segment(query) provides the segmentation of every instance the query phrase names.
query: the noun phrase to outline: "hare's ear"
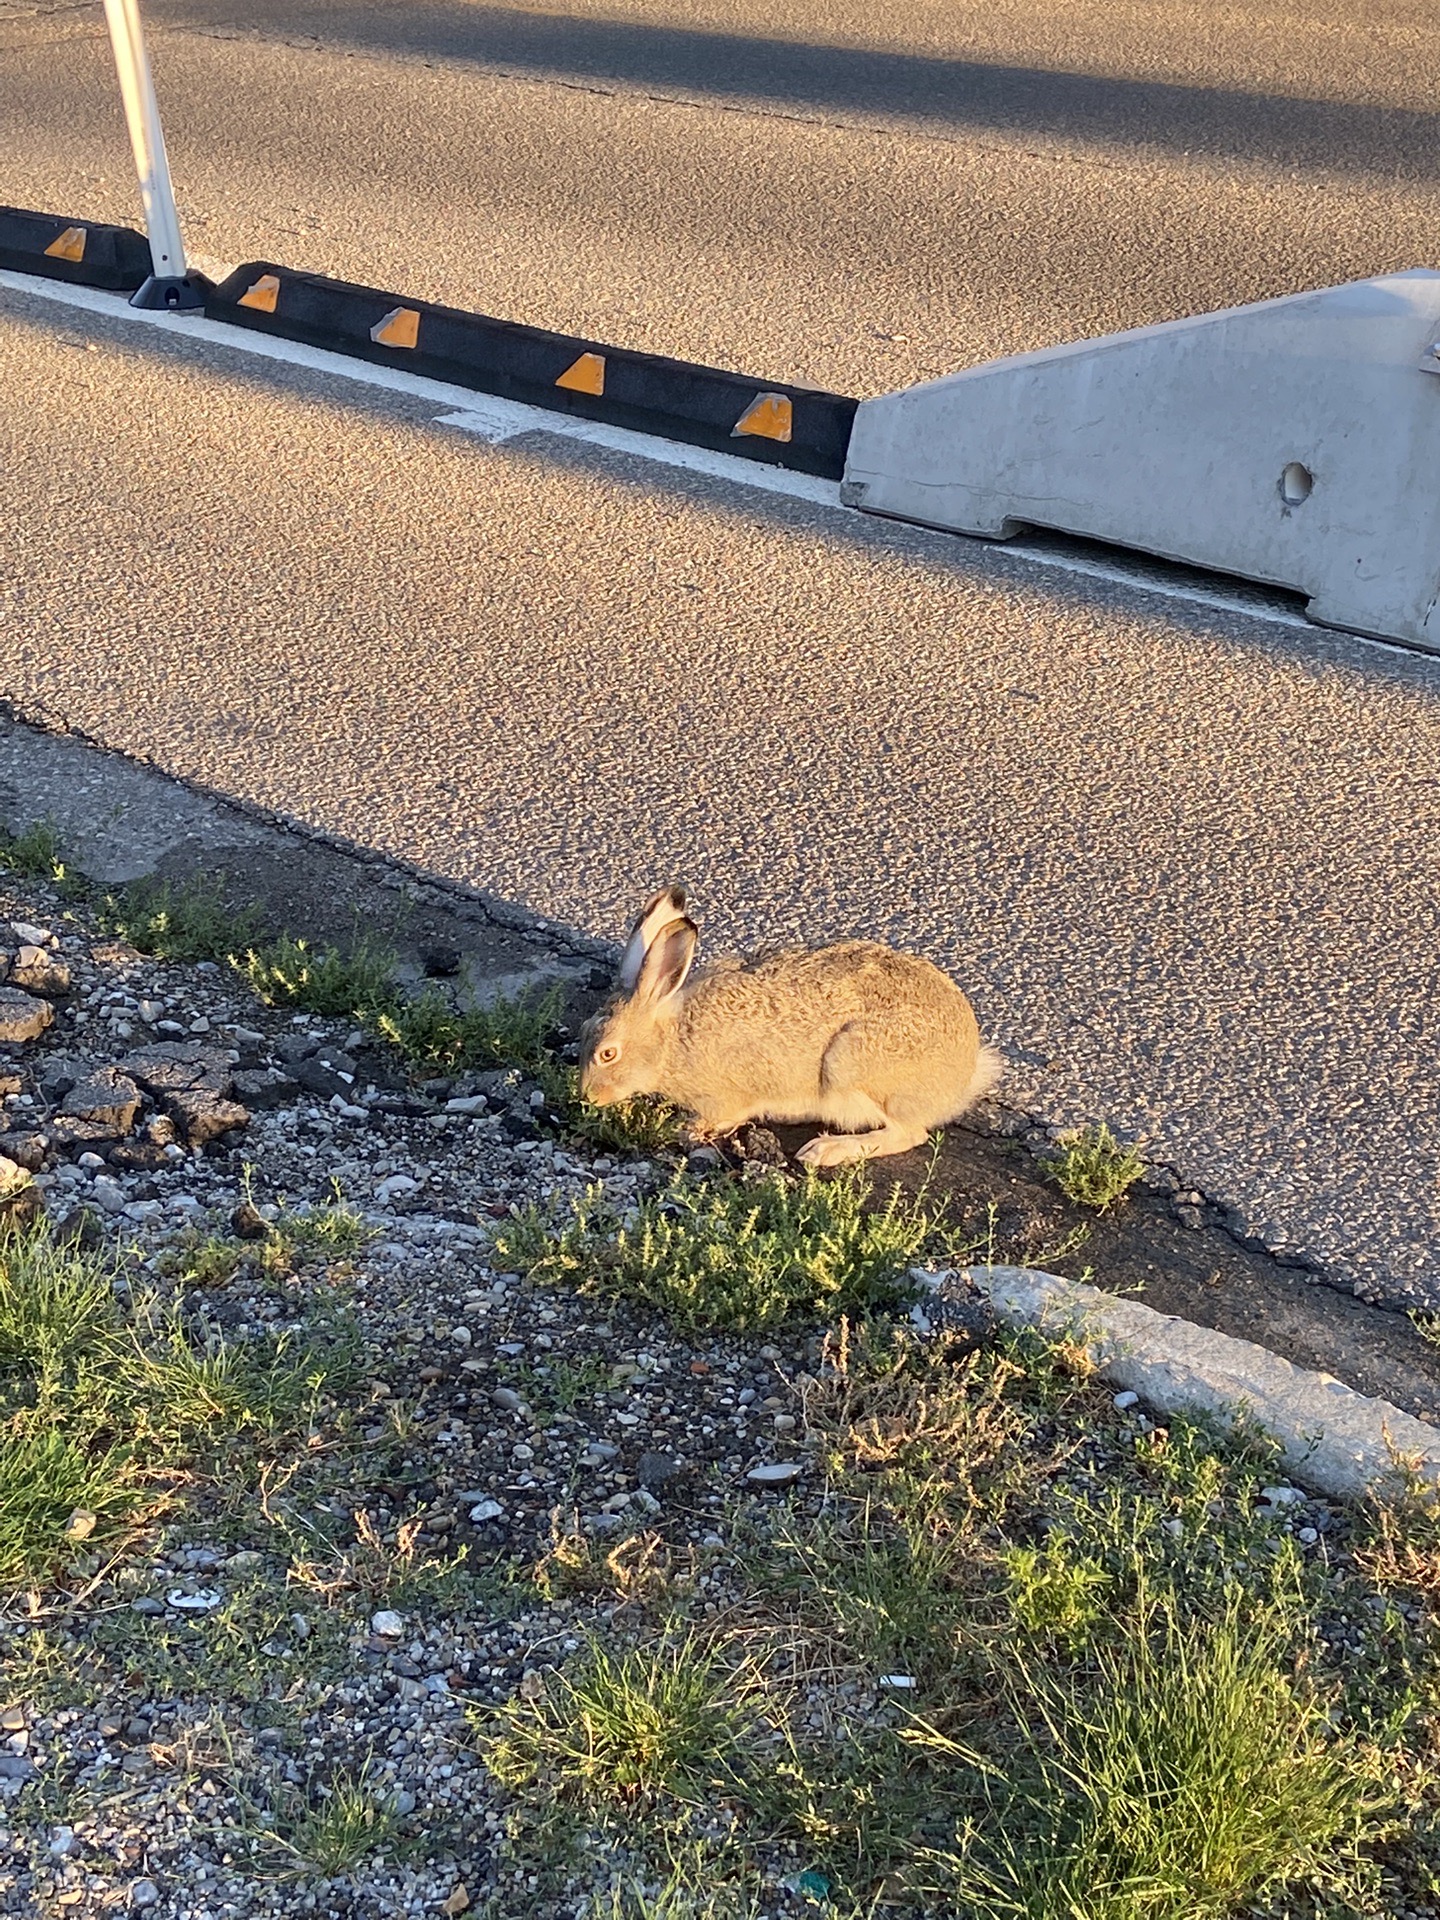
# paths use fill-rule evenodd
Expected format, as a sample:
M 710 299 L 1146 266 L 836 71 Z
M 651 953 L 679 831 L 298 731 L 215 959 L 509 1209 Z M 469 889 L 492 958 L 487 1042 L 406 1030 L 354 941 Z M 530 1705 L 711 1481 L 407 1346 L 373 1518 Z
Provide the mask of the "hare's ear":
M 673 919 L 657 932 L 644 956 L 635 996 L 639 1003 L 653 1005 L 675 995 L 683 985 L 693 963 L 699 930 L 688 918 Z
M 633 992 L 639 980 L 644 959 L 650 945 L 663 927 L 685 914 L 686 896 L 680 886 L 672 885 L 661 890 L 643 907 L 634 924 L 619 967 L 618 984 L 627 993 Z

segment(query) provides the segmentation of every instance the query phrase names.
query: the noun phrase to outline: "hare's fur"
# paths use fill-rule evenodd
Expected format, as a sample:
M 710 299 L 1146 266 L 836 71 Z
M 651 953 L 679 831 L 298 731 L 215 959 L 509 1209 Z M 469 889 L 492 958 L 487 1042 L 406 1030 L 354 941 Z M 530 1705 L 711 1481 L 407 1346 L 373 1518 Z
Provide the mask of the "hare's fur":
M 871 942 L 851 941 L 816 950 L 790 949 L 744 963 L 722 963 L 687 981 L 697 930 L 682 914 L 685 896 L 673 887 L 656 896 L 637 920 L 626 958 L 635 989 L 590 1024 L 582 1048 L 582 1084 L 587 1097 L 601 1104 L 645 1092 L 657 1093 L 692 1112 L 704 1131 L 727 1135 L 749 1120 L 818 1121 L 829 1129 L 802 1147 L 799 1158 L 817 1166 L 903 1152 L 921 1144 L 934 1129 L 958 1117 L 997 1081 L 1000 1056 L 982 1044 L 971 1005 L 953 982 L 929 961 Z

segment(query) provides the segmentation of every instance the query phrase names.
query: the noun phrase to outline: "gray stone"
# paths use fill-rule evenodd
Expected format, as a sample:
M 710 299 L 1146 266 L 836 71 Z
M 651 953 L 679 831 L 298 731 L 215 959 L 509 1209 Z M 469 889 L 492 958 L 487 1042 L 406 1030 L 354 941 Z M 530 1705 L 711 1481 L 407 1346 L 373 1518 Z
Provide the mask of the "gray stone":
M 7 985 L 0 988 L 0 1044 L 23 1044 L 39 1037 L 54 1020 L 54 1012 L 48 1002 Z
M 291 1076 L 276 1068 L 236 1071 L 232 1077 L 232 1092 L 234 1097 L 253 1111 L 272 1110 L 293 1100 L 299 1091 L 299 1083 Z
M 26 944 L 21 946 L 11 961 L 9 969 L 9 984 L 24 991 L 48 997 L 59 997 L 69 992 L 71 984 L 70 969 L 64 960 L 35 944 Z
M 380 1202 L 385 1203 L 414 1194 L 418 1189 L 419 1183 L 408 1176 L 396 1174 L 382 1180 L 376 1188 L 376 1197 Z
M 668 1454 L 652 1451 L 642 1453 L 636 1467 L 636 1475 L 642 1487 L 652 1490 L 672 1481 L 681 1471 L 681 1464 Z
M 130 1131 L 140 1106 L 141 1094 L 136 1082 L 113 1066 L 102 1066 L 77 1083 L 64 1098 L 61 1108 L 62 1116 L 79 1118 L 106 1126 L 117 1139 Z
M 802 1464 L 793 1462 L 767 1463 L 750 1470 L 745 1477 L 750 1484 L 765 1488 L 784 1487 L 797 1479 L 803 1470 Z
M 145 1909 L 156 1905 L 160 1899 L 160 1891 L 156 1883 L 146 1877 L 132 1883 L 129 1890 L 130 1905 L 136 1909 Z
M 0 1133 L 0 1157 L 7 1158 L 34 1175 L 42 1170 L 48 1146 L 48 1136 L 38 1133 Z
M 299 1086 L 328 1100 L 338 1096 L 342 1098 L 347 1097 L 352 1082 L 318 1058 L 307 1058 L 300 1061 L 293 1069 L 294 1077 Z
M 223 1052 L 196 1042 L 158 1042 L 123 1057 L 118 1065 L 168 1111 L 192 1147 L 200 1146 L 226 1132 L 248 1124 L 249 1111 L 230 1097 L 233 1089 L 233 1071 Z

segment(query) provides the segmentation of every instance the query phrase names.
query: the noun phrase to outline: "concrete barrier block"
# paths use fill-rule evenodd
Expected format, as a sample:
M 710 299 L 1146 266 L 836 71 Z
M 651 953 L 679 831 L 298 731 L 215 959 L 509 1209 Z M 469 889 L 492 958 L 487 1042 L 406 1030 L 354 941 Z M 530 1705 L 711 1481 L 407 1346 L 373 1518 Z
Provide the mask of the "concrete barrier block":
M 841 498 L 866 511 L 1000 540 L 1029 525 L 1087 536 L 1305 594 L 1311 619 L 1440 652 L 1440 351 L 1440 273 L 1417 269 L 995 361 L 860 404 L 848 450 Z

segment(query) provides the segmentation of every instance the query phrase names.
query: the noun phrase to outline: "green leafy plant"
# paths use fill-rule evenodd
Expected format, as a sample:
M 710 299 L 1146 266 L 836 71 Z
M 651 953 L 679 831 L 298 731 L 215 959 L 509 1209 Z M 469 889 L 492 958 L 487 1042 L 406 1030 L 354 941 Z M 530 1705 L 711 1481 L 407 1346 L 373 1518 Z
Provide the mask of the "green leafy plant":
M 58 836 L 52 820 L 33 823 L 17 835 L 11 835 L 0 828 L 0 872 L 8 872 L 24 877 L 59 883 L 66 879 L 66 870 L 58 855 Z
M 1117 1204 L 1144 1173 L 1144 1161 L 1134 1149 L 1117 1141 L 1108 1126 L 1103 1123 L 1093 1128 L 1073 1130 L 1057 1137 L 1054 1153 L 1041 1159 L 1048 1175 L 1073 1202 L 1105 1212 Z
M 255 906 L 236 911 L 227 905 L 223 877 L 199 877 L 180 883 L 150 879 L 137 880 L 115 893 L 105 894 L 99 905 L 99 919 L 104 929 L 125 939 L 140 952 L 171 962 L 223 961 L 258 935 L 259 911 Z
M 873 1210 L 870 1178 L 859 1168 L 826 1177 L 810 1171 L 799 1181 L 773 1171 L 753 1180 L 700 1180 L 682 1174 L 624 1218 L 596 1186 L 573 1204 L 569 1220 L 554 1228 L 536 1207 L 498 1230 L 495 1243 L 499 1257 L 540 1279 L 626 1295 L 660 1308 L 679 1324 L 755 1330 L 822 1314 L 863 1314 L 895 1307 L 915 1292 L 907 1270 L 937 1229 L 937 1219 L 922 1201 L 894 1191 L 884 1207 Z

